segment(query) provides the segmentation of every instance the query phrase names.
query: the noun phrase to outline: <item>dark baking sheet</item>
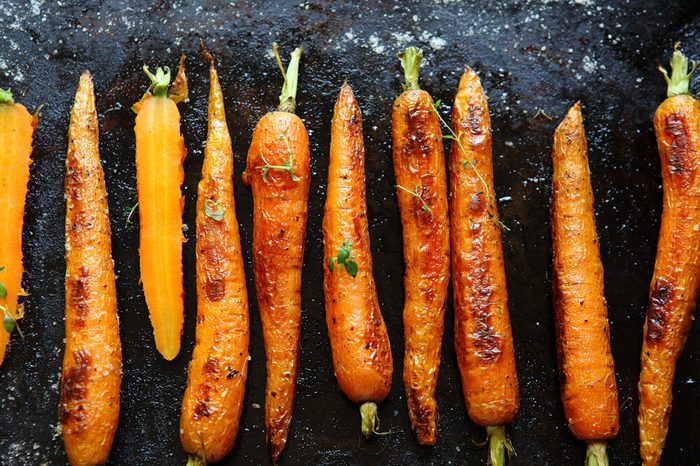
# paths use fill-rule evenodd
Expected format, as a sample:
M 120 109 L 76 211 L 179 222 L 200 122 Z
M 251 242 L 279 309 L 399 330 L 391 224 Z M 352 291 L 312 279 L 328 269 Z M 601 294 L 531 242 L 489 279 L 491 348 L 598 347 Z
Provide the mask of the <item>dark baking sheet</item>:
M 196 46 L 202 37 L 218 60 L 236 156 L 236 191 L 249 291 L 254 298 L 251 257 L 252 197 L 239 179 L 254 123 L 276 104 L 281 81 L 267 49 L 276 39 L 287 57 L 294 45 L 304 44 L 298 111 L 310 133 L 313 173 L 303 293 L 303 338 L 296 410 L 284 464 L 484 464 L 485 452 L 476 446 L 485 436 L 466 416 L 452 343 L 452 314 L 448 309 L 438 392 L 440 437 L 434 448 L 419 448 L 410 433 L 400 370 L 403 353 L 401 232 L 390 160 L 390 109 L 402 81 L 395 53 L 406 45 L 422 45 L 426 56 L 420 83 L 435 96 L 451 104 L 462 65 L 476 67 L 489 95 L 494 132 L 495 179 L 502 219 L 512 229 L 503 236 L 522 401 L 521 411 L 509 430 L 517 455 L 513 464 L 563 465 L 583 463 L 584 446 L 569 435 L 558 396 L 550 288 L 549 189 L 551 136 L 558 120 L 577 98 L 583 102 L 621 405 L 621 435 L 609 446 L 612 465 L 637 465 L 636 397 L 641 333 L 661 211 L 660 176 L 651 114 L 665 95 L 665 86 L 654 65 L 667 59 L 675 40 L 682 40 L 689 55 L 700 59 L 700 6 L 697 1 L 494 1 L 362 2 L 82 1 L 2 0 L 0 11 L 0 87 L 12 87 L 17 99 L 32 109 L 45 102 L 37 133 L 25 222 L 25 282 L 29 290 L 23 340 L 13 337 L 0 377 L 0 464 L 65 464 L 62 441 L 56 430 L 63 339 L 64 219 L 63 180 L 69 112 L 80 72 L 87 67 L 94 75 L 101 129 L 101 154 L 107 178 L 118 286 L 124 366 L 121 421 L 110 459 L 113 465 L 185 464 L 178 437 L 179 409 L 194 338 L 194 206 L 206 132 L 207 72 Z M 325 191 L 330 117 L 337 90 L 345 78 L 353 85 L 364 113 L 370 228 L 378 292 L 392 343 L 396 369 L 392 393 L 380 409 L 382 428 L 393 433 L 366 443 L 358 437 L 358 409 L 343 397 L 334 380 L 323 309 L 321 216 Z M 180 106 L 187 149 L 184 223 L 190 226 L 184 248 L 186 319 L 182 353 L 172 364 L 163 360 L 155 349 L 138 273 L 138 224 L 124 225 L 135 196 L 133 115 L 130 108 L 148 86 L 141 64 L 175 66 L 181 50 L 187 52 L 191 101 Z M 700 465 L 700 329 L 695 324 L 678 367 L 673 414 L 663 464 Z M 251 298 L 251 366 L 239 439 L 225 464 L 265 464 L 263 410 L 251 406 L 264 403 L 264 358 L 259 316 Z M 542 107 L 555 121 L 534 115 Z M 700 77 L 692 88 L 700 92 Z

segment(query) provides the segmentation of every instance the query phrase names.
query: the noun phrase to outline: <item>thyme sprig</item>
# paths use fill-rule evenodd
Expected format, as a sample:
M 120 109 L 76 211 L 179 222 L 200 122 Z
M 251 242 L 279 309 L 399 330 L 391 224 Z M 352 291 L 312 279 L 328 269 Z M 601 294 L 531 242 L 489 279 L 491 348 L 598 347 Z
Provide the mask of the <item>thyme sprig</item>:
M 432 216 L 432 210 L 428 204 L 425 201 L 422 196 L 422 189 L 420 185 L 416 185 L 413 191 L 401 185 L 396 184 L 395 187 L 415 197 L 421 201 L 422 205 L 421 210 L 429 212 Z
M 17 322 L 17 320 L 9 311 L 5 306 L 0 305 L 0 309 L 4 313 L 3 322 L 3 326 L 7 333 L 11 334 L 16 328 L 22 338 L 24 337 L 23 333 Z M 0 299 L 5 299 L 7 295 L 7 290 L 4 282 L 0 281 Z M 0 272 L 4 271 L 5 267 L 0 265 Z
M 343 240 L 340 248 L 336 256 L 329 259 L 328 267 L 332 273 L 334 270 L 334 266 L 336 263 L 343 266 L 348 274 L 353 278 L 355 278 L 358 272 L 358 263 L 354 260 L 355 256 L 352 255 L 352 243 L 348 240 Z
M 279 139 L 285 142 L 286 146 L 288 158 L 282 165 L 273 165 L 268 162 L 262 154 L 261 157 L 265 164 L 255 167 L 262 171 L 262 178 L 264 182 L 267 182 L 267 175 L 270 170 L 281 170 L 289 172 L 293 181 L 298 181 L 301 179 L 295 174 L 294 161 L 294 156 L 288 139 L 285 131 L 280 135 Z
M 222 206 L 220 201 L 214 201 L 210 199 L 206 199 L 204 202 L 204 211 L 206 215 L 216 221 L 220 221 L 223 220 L 225 212 L 225 208 Z
M 477 195 L 484 195 L 486 203 L 486 212 L 489 218 L 500 228 L 506 231 L 511 231 L 502 221 L 498 220 L 496 215 L 493 210 L 496 204 L 495 196 L 491 191 L 490 186 L 477 168 L 478 160 L 467 160 L 467 152 L 460 138 L 465 134 L 464 130 L 457 133 L 452 128 L 444 119 L 439 112 L 438 109 L 442 102 L 439 98 L 432 106 L 432 110 L 438 118 L 442 126 L 448 130 L 450 134 L 443 135 L 443 139 L 451 140 L 455 142 L 465 159 L 462 163 L 463 169 L 472 168 L 483 186 L 483 191 L 478 192 Z

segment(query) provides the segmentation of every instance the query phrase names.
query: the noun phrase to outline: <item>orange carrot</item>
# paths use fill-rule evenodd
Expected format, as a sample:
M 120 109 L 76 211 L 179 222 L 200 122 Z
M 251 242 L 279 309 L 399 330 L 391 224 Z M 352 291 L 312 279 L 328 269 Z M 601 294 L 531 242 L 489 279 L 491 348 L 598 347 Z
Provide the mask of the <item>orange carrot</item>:
M 241 414 L 248 366 L 249 329 L 248 300 L 239 232 L 233 192 L 233 152 L 226 120 L 223 96 L 213 58 L 202 45 L 202 49 L 210 64 L 210 81 L 208 133 L 201 179 L 198 186 L 198 194 L 196 224 L 197 228 L 197 307 L 196 342 L 188 372 L 188 382 L 183 401 L 180 423 L 180 437 L 185 451 L 196 457 L 201 464 L 220 461 L 234 446 Z
M 390 391 L 393 366 L 390 344 L 385 324 L 379 306 L 372 270 L 372 260 L 369 242 L 365 186 L 365 160 L 361 112 L 352 90 L 347 83 L 342 86 L 336 102 L 331 127 L 330 161 L 328 175 L 328 186 L 323 223 L 324 245 L 324 281 L 326 316 L 336 378 L 342 390 L 353 402 L 361 404 L 362 432 L 368 438 L 378 427 L 376 404 L 386 398 Z
M 301 119 L 295 114 L 298 68 L 302 50 L 298 48 L 294 51 L 286 74 L 277 53 L 276 45 L 272 45 L 285 80 L 277 111 L 268 113 L 256 124 L 249 150 L 243 181 L 251 187 L 254 201 L 253 226 L 253 246 L 254 272 L 258 304 L 261 317 L 266 357 L 267 378 L 265 408 L 266 435 L 268 447 L 273 461 L 277 462 L 286 443 L 294 407 L 299 360 L 301 312 L 301 280 L 308 206 L 310 178 L 308 134 Z
M 504 465 L 513 450 L 505 434 L 505 425 L 513 420 L 519 406 L 519 395 L 513 342 L 509 313 L 500 224 L 494 193 L 491 124 L 487 99 L 478 77 L 472 69 L 466 68 L 460 80 L 452 112 L 452 125 L 449 129 L 452 142 L 449 165 L 451 194 L 450 211 L 452 270 L 455 322 L 455 335 L 454 344 L 462 380 L 464 396 L 469 416 L 475 423 L 485 427 L 489 438 L 489 462 L 494 466 Z
M 553 250 L 553 284 L 557 346 L 562 404 L 570 430 L 575 437 L 588 442 L 587 466 L 604 466 L 608 464 L 605 440 L 615 437 L 619 429 L 618 398 L 613 360 L 610 348 L 610 334 L 606 301 L 604 295 L 603 268 L 600 258 L 586 143 L 580 105 L 575 103 L 555 132 L 552 154 L 553 165 L 551 219 Z
M 677 48 L 671 61 L 672 75 L 668 77 L 665 70 L 661 69 L 668 81 L 668 96 L 655 111 L 654 124 L 661 163 L 663 187 L 663 210 L 655 264 L 649 295 L 649 307 L 645 324 L 639 386 L 639 413 L 638 418 L 642 463 L 646 466 L 658 466 L 665 442 L 671 411 L 673 380 L 677 361 L 682 351 L 690 328 L 700 283 L 700 102 L 689 93 L 689 81 L 697 63 L 692 63 L 692 69 L 688 73 L 688 60 Z
M 158 68 L 154 76 L 145 65 L 144 70 L 152 82 L 147 92 L 133 108 L 137 115 L 135 124 L 137 189 L 140 226 L 140 248 L 141 280 L 154 331 L 156 347 L 166 360 L 173 360 L 179 352 L 184 316 L 182 273 L 182 213 L 184 201 L 180 190 L 184 175 L 182 163 L 187 153 L 180 130 L 180 115 L 176 105 L 180 101 L 187 99 L 187 84 L 184 71 L 184 55 L 182 55 L 179 69 L 169 97 L 167 93 L 170 79 L 170 70 Z
M 22 293 L 21 283 L 23 271 L 22 260 L 22 235 L 25 201 L 30 171 L 33 133 L 38 121 L 38 109 L 34 116 L 30 115 L 24 106 L 14 102 L 10 90 L 0 90 L 0 164 L 3 168 L 0 172 L 0 201 L 4 207 L 3 221 L 0 225 L 0 311 L 2 309 L 3 327 L 0 331 L 0 366 L 3 362 L 7 344 L 14 329 L 21 331 L 17 322 L 24 314 L 22 305 L 18 305 L 18 298 Z
M 419 443 L 423 445 L 435 444 L 437 409 L 435 394 L 439 369 L 442 338 L 444 326 L 444 313 L 450 276 L 450 247 L 446 172 L 440 122 L 433 110 L 433 101 L 429 93 L 419 88 L 418 77 L 422 54 L 420 49 L 409 47 L 399 55 L 406 77 L 405 91 L 395 100 L 392 111 L 392 129 L 393 159 L 398 201 L 403 229 L 403 245 L 405 268 L 404 284 L 405 292 L 404 313 L 405 351 L 403 369 L 403 377 L 412 429 Z
M 119 420 L 121 373 L 121 346 L 119 335 L 114 267 L 111 255 L 111 235 L 105 181 L 99 157 L 98 124 L 92 80 L 89 71 L 84 71 L 81 77 L 70 119 L 65 183 L 66 209 L 66 251 L 65 348 L 61 386 L 60 419 L 65 447 L 70 464 L 76 466 L 99 465 L 107 461 Z

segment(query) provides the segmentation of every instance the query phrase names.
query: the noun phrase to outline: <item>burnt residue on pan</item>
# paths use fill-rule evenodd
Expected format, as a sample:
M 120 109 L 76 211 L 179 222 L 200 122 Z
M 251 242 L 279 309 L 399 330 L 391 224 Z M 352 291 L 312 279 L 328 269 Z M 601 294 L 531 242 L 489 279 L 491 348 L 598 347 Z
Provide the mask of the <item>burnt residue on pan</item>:
M 476 446 L 486 435 L 467 419 L 452 342 L 452 312 L 449 304 L 438 390 L 438 444 L 421 449 L 411 435 L 399 363 L 389 398 L 380 405 L 381 430 L 392 432 L 367 442 L 360 439 L 357 409 L 339 391 L 333 376 L 323 308 L 321 223 L 326 182 L 330 120 L 336 95 L 344 79 L 352 85 L 363 112 L 367 158 L 368 214 L 378 293 L 397 362 L 403 358 L 403 271 L 400 220 L 395 198 L 390 141 L 391 103 L 401 90 L 401 70 L 395 53 L 409 44 L 425 48 L 421 86 L 450 105 L 464 64 L 476 68 L 488 94 L 494 132 L 495 180 L 501 218 L 511 230 L 504 233 L 504 250 L 522 405 L 509 431 L 517 453 L 513 464 L 581 464 L 585 446 L 571 437 L 562 412 L 557 383 L 551 292 L 549 220 L 550 152 L 554 127 L 575 100 L 583 105 L 621 405 L 621 434 L 609 446 L 612 464 L 638 465 L 636 417 L 639 356 L 661 211 L 660 167 L 652 127 L 653 111 L 665 96 L 665 83 L 654 67 L 669 58 L 674 40 L 681 40 L 691 58 L 700 59 L 700 6 L 697 1 L 547 0 L 378 2 L 372 7 L 351 1 L 180 1 L 94 0 L 61 2 L 4 0 L 0 9 L 0 87 L 13 87 L 16 99 L 32 108 L 45 103 L 36 133 L 24 232 L 25 284 L 29 292 L 23 340 L 14 335 L 0 373 L 0 448 L 3 464 L 64 464 L 66 459 L 58 429 L 60 367 L 63 349 L 64 266 L 64 175 L 70 105 L 82 70 L 87 67 L 94 75 L 100 124 L 101 152 L 109 195 L 124 363 L 121 420 L 110 464 L 184 465 L 178 434 L 179 409 L 194 339 L 195 309 L 195 198 L 206 134 L 207 65 L 197 47 L 202 37 L 218 62 L 236 158 L 236 196 L 251 304 L 251 364 L 238 444 L 222 464 L 266 464 L 262 410 L 265 378 L 263 344 L 252 279 L 252 197 L 240 179 L 253 126 L 264 113 L 276 106 L 281 80 L 268 46 L 276 39 L 286 58 L 295 45 L 304 44 L 297 109 L 310 132 L 313 177 L 304 274 L 302 355 L 296 409 L 283 464 L 484 464 L 486 452 Z M 184 191 L 186 321 L 181 355 L 169 364 L 156 352 L 138 272 L 138 215 L 127 225 L 128 212 L 135 202 L 134 115 L 130 108 L 149 86 L 141 65 L 175 67 L 181 51 L 186 51 L 191 102 L 180 106 L 187 154 Z M 678 367 L 664 465 L 697 464 L 700 452 L 700 328 L 694 325 Z M 692 89 L 700 92 L 700 77 Z

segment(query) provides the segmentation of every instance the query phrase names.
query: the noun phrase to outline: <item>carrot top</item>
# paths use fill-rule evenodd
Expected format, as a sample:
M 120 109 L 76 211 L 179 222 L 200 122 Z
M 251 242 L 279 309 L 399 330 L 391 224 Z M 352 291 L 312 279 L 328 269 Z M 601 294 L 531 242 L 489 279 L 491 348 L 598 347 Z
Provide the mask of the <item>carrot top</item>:
M 408 47 L 397 55 L 397 57 L 400 61 L 403 69 L 406 82 L 402 85 L 404 90 L 419 90 L 420 88 L 418 83 L 419 73 L 423 55 L 422 49 L 414 47 Z
M 676 43 L 672 57 L 670 61 L 671 69 L 671 74 L 670 79 L 667 70 L 660 65 L 658 65 L 659 71 L 663 74 L 668 86 L 667 91 L 667 96 L 671 97 L 679 95 L 690 94 L 689 87 L 691 77 L 697 66 L 697 62 L 690 60 L 691 68 L 688 72 L 689 59 L 680 51 L 680 43 Z
M 140 101 L 135 104 L 132 108 L 137 114 L 144 100 L 150 97 L 168 97 L 176 103 L 188 100 L 188 86 L 185 71 L 185 53 L 181 55 L 178 71 L 171 86 L 170 87 L 171 71 L 169 67 L 158 67 L 154 75 L 146 64 L 143 66 L 143 70 L 151 80 L 151 84 Z M 168 95 L 168 88 L 170 88 L 170 92 Z
M 0 104 L 10 104 L 14 103 L 14 102 L 11 90 L 7 89 L 7 90 L 0 88 Z
M 296 106 L 296 96 L 297 90 L 299 65 L 303 49 L 302 47 L 298 47 L 292 52 L 286 73 L 277 49 L 277 43 L 272 43 L 272 50 L 284 80 L 282 91 L 279 97 L 280 103 L 276 110 L 287 112 L 294 113 Z

